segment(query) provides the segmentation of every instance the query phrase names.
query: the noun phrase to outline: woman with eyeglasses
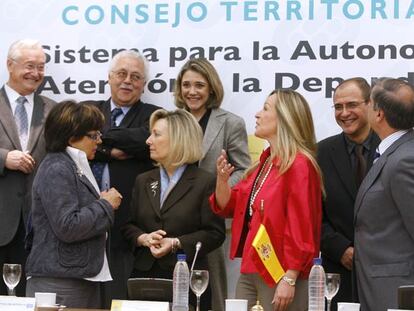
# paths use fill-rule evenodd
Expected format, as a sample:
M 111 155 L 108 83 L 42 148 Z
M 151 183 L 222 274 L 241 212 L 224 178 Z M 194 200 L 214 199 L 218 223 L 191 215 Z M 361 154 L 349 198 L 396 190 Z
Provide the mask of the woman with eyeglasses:
M 91 105 L 80 105 L 74 102 L 68 101 L 57 105 L 50 111 L 45 124 L 45 137 L 47 154 L 39 168 L 33 184 L 32 193 L 32 211 L 33 243 L 26 265 L 27 284 L 26 295 L 33 298 L 35 292 L 56 292 L 56 303 L 73 308 L 101 308 L 100 283 L 112 280 L 106 254 L 107 231 L 114 222 L 114 211 L 119 207 L 122 197 L 114 187 L 101 193 L 87 161 L 94 158 L 97 147 L 101 142 L 101 130 L 105 119 L 99 109 Z

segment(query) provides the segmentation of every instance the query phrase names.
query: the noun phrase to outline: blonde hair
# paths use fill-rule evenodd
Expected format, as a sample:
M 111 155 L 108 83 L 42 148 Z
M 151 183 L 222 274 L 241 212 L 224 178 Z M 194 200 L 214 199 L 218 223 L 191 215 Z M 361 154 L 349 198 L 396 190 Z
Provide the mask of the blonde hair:
M 173 111 L 168 111 L 163 109 L 159 109 L 152 113 L 150 120 L 150 129 L 152 130 L 156 122 L 161 119 L 165 119 L 168 125 L 169 145 L 169 154 L 164 165 L 177 167 L 186 164 L 194 163 L 200 160 L 203 154 L 202 147 L 203 134 L 200 126 L 192 114 L 182 109 L 178 109 Z
M 278 159 L 279 173 L 281 175 L 285 173 L 292 165 L 298 153 L 302 154 L 309 159 L 320 177 L 321 187 L 323 188 L 322 174 L 319 166 L 316 160 L 317 146 L 312 116 L 310 108 L 305 98 L 296 91 L 284 89 L 278 89 L 271 92 L 268 97 L 273 96 L 275 99 L 273 103 L 276 111 L 277 120 L 276 125 L 276 137 L 273 143 L 274 156 Z M 257 162 L 249 171 L 251 172 L 258 164 Z
M 177 77 L 175 84 L 175 89 L 174 94 L 175 100 L 175 104 L 178 108 L 182 108 L 188 110 L 188 108 L 182 95 L 181 88 L 182 81 L 184 74 L 188 71 L 193 71 L 201 75 L 205 79 L 207 80 L 211 92 L 208 99 L 206 103 L 206 107 L 207 109 L 220 107 L 224 96 L 224 91 L 222 83 L 218 74 L 216 70 L 212 64 L 208 60 L 204 58 L 198 58 L 196 59 L 191 59 L 186 62 L 181 69 Z

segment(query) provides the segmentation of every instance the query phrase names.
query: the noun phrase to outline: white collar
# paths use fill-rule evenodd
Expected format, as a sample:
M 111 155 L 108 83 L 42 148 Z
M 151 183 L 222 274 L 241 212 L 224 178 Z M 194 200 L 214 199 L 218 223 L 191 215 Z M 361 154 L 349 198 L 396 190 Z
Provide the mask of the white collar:
M 388 136 L 382 140 L 378 147 L 379 154 L 381 155 L 396 141 L 401 137 L 409 131 L 407 130 L 400 130 L 398 131 L 393 133 Z
M 16 102 L 17 99 L 21 96 L 23 96 L 17 92 L 6 83 L 7 84 L 4 84 L 5 91 L 9 100 L 10 104 Z M 24 96 L 25 97 L 30 105 L 33 105 L 34 101 L 34 93 L 29 94 Z
M 87 179 L 91 182 L 95 189 L 98 194 L 100 193 L 100 190 L 97 183 L 95 178 L 92 172 L 85 152 L 79 149 L 70 146 L 66 146 L 66 151 L 75 163 L 81 174 L 85 175 Z

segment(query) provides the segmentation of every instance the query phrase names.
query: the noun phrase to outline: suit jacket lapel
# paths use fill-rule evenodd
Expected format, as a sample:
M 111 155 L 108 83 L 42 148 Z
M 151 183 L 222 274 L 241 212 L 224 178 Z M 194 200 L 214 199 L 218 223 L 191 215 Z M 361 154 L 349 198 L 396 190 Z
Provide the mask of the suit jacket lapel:
M 161 209 L 161 213 L 165 213 L 167 211 L 179 200 L 191 189 L 195 178 L 195 170 L 198 168 L 194 165 L 188 165 L 179 181 L 175 186 L 170 192 L 165 200 L 163 205 Z
M 342 135 L 338 136 L 335 142 L 332 146 L 331 152 L 330 156 L 334 166 L 338 173 L 339 178 L 341 179 L 350 195 L 351 195 L 354 200 L 357 192 L 357 190 L 352 168 L 348 151 L 346 147 L 345 139 L 342 132 Z
M 160 174 L 159 169 L 157 170 L 153 170 L 149 177 L 148 178 L 145 183 L 145 190 L 150 202 L 153 209 L 156 214 L 156 215 L 160 216 L 160 195 L 161 189 Z
M 413 130 L 409 130 L 409 131 L 392 144 L 378 159 L 373 165 L 369 171 L 365 178 L 361 184 L 355 203 L 354 222 L 355 223 L 359 211 L 364 197 L 367 192 L 376 180 L 386 163 L 389 155 L 393 153 L 400 145 L 411 139 L 414 139 Z
M 370 151 L 368 156 L 367 171 L 368 172 L 372 166 L 376 151 L 376 149 L 381 140 L 379 138 L 374 132 L 372 133 L 373 137 L 371 138 L 370 147 Z
M 32 152 L 34 147 L 36 144 L 40 136 L 41 136 L 43 125 L 45 121 L 46 116 L 44 110 L 44 103 L 42 99 L 38 96 L 36 94 L 34 97 L 34 102 L 33 111 L 30 130 L 30 135 L 27 148 L 30 152 Z
M 202 145 L 203 149 L 204 156 L 206 155 L 212 144 L 215 140 L 218 134 L 221 130 L 224 125 L 224 122 L 221 122 L 220 118 L 226 112 L 219 110 L 221 109 L 212 109 L 206 129 L 205 133 L 204 133 Z M 201 159 L 200 162 L 202 161 Z
M 95 188 L 91 183 L 88 178 L 84 175 L 78 174 L 80 180 L 89 190 L 96 198 L 99 198 L 100 196 L 99 192 L 98 194 Z
M 131 124 L 135 118 L 139 115 L 139 110 L 141 109 L 142 105 L 141 106 L 141 101 L 139 101 L 134 104 L 131 107 L 128 112 L 124 117 L 119 125 L 119 127 L 127 127 L 127 128 L 131 126 Z
M 104 133 L 108 131 L 111 127 L 111 99 L 110 99 L 106 101 L 102 104 L 101 110 L 105 117 L 105 123 L 103 129 L 103 131 Z
M 377 178 L 385 164 L 387 160 L 387 156 L 384 154 L 373 164 L 371 168 L 368 172 L 361 184 L 356 198 L 355 204 L 354 219 L 354 223 L 355 223 L 362 201 L 365 195 L 369 188 L 370 188 Z
M 5 91 L 3 86 L 0 91 L 0 123 L 2 124 L 5 131 L 13 145 L 15 149 L 22 150 L 19 137 L 17 128 L 8 98 Z
M 79 179 L 89 190 L 97 199 L 98 197 L 99 199 L 100 195 L 96 190 L 95 188 L 89 180 L 78 168 L 76 164 L 70 156 L 70 155 L 64 152 L 63 155 L 64 155 L 66 160 L 69 161 L 75 173 Z

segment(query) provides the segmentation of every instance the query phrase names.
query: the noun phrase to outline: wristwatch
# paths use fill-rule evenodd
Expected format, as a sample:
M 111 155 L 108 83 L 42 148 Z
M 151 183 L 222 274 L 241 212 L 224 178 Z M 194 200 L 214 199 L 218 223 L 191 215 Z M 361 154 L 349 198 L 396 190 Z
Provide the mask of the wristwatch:
M 291 286 L 295 286 L 296 282 L 296 280 L 285 275 L 282 278 L 282 280 L 286 282 L 287 284 Z

